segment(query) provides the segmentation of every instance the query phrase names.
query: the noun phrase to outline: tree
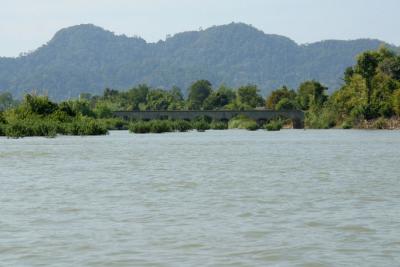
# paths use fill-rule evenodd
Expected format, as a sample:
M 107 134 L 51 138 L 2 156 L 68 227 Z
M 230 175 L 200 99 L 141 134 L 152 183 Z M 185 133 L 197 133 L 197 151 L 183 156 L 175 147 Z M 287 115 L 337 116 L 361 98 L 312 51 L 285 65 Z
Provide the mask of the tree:
M 141 106 L 146 106 L 147 96 L 150 90 L 150 87 L 145 84 L 142 84 L 129 90 L 126 94 L 122 95 L 125 100 L 124 102 L 128 101 L 123 105 L 129 110 L 139 110 Z
M 290 104 L 293 108 L 298 105 L 297 104 L 297 102 L 295 105 L 296 99 L 296 93 L 294 90 L 290 90 L 288 87 L 284 86 L 280 88 L 271 92 L 271 94 L 267 97 L 266 104 L 267 108 L 279 110 L 280 109 L 286 107 L 289 109 L 293 109 L 288 107 L 288 103 L 292 103 Z M 286 99 L 285 101 L 281 103 L 279 109 L 277 108 L 277 104 L 284 99 Z
M 368 89 L 364 78 L 360 74 L 355 74 L 351 79 L 349 83 L 345 85 L 339 90 L 334 92 L 330 98 L 330 108 L 336 113 L 336 117 L 337 122 L 342 122 L 349 117 L 354 120 L 355 119 L 360 119 L 364 117 L 364 112 L 367 105 L 367 93 Z
M 395 90 L 393 94 L 392 100 L 393 106 L 393 108 L 397 116 L 400 116 L 400 88 L 396 90 Z
M 327 88 L 318 82 L 313 80 L 309 81 L 307 81 L 301 84 L 299 87 L 297 94 L 297 100 L 301 109 L 304 110 L 309 110 L 312 106 L 317 107 L 321 107 L 325 103 L 328 98 L 327 93 L 326 95 Z
M 192 84 L 189 89 L 189 94 L 188 99 L 189 109 L 202 109 L 203 105 L 203 103 L 208 96 L 212 93 L 212 86 L 210 82 L 206 80 L 199 80 Z
M 231 103 L 236 100 L 236 95 L 234 91 L 226 86 L 222 85 L 217 91 L 213 91 L 207 98 L 204 102 L 204 108 L 209 110 L 218 109 L 224 108 Z
M 248 86 L 243 86 L 238 88 L 237 93 L 237 99 L 239 106 L 241 106 L 247 109 L 248 108 L 255 108 L 259 106 L 263 106 L 264 101 L 261 95 L 259 95 L 259 90 L 257 86 L 255 85 L 246 85 Z

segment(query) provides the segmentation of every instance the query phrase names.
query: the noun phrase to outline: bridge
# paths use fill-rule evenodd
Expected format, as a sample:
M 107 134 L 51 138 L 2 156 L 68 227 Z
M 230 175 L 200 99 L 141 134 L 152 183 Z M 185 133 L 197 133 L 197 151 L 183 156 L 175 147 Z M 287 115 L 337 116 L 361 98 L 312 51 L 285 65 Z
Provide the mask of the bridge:
M 120 111 L 114 112 L 115 116 L 127 120 L 131 119 L 142 120 L 171 119 L 192 120 L 199 117 L 208 117 L 214 120 L 227 121 L 239 115 L 243 115 L 255 120 L 258 122 L 263 122 L 278 118 L 283 118 L 290 119 L 295 129 L 304 129 L 304 112 L 296 110 L 281 111 L 267 110 L 243 110 L 245 111 L 237 110 L 183 110 L 181 111 Z

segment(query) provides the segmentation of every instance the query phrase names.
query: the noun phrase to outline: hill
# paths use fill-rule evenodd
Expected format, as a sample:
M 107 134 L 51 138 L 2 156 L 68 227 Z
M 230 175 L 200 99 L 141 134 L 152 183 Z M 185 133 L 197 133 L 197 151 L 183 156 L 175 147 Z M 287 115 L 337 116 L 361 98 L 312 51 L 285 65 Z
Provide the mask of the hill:
M 137 84 L 146 83 L 155 87 L 169 88 L 175 85 L 182 88 L 184 92 L 193 81 L 200 79 L 208 79 L 215 86 L 222 84 L 237 86 L 249 83 L 257 84 L 264 95 L 282 85 L 296 87 L 305 80 L 316 79 L 327 85 L 331 90 L 340 87 L 343 69 L 354 64 L 355 56 L 361 52 L 379 47 L 383 42 L 378 40 L 366 39 L 347 41 L 330 40 L 304 45 L 299 45 L 290 39 L 282 36 L 266 34 L 249 25 L 241 23 L 232 23 L 227 25 L 211 27 L 205 30 L 180 33 L 157 43 L 148 43 L 142 38 L 119 35 L 90 24 L 80 25 L 62 29 L 46 44 L 31 53 L 15 58 L 0 58 L 0 91 L 9 91 L 18 96 L 36 89 L 42 92 L 47 92 L 53 99 L 63 99 L 77 96 L 82 92 L 99 94 L 107 87 L 122 89 L 129 88 Z

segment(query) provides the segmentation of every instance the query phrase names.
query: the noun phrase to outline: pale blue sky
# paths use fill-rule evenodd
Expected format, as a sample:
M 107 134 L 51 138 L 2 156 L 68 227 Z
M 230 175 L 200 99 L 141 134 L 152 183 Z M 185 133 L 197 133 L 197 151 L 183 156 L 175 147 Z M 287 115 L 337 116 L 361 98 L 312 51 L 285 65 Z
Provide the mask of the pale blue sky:
M 173 34 L 178 32 L 234 22 L 243 22 L 251 24 L 267 33 L 273 33 L 287 36 L 299 43 L 307 43 L 327 39 L 378 38 L 400 46 L 400 20 L 398 16 L 400 9 L 400 0 L 17 0 L 1 0 L 0 11 L 0 56 L 15 56 L 20 53 L 35 49 L 50 40 L 54 33 L 61 28 L 83 23 L 92 23 L 120 34 L 125 34 L 129 36 L 138 35 L 151 42 L 166 38 L 166 34 Z

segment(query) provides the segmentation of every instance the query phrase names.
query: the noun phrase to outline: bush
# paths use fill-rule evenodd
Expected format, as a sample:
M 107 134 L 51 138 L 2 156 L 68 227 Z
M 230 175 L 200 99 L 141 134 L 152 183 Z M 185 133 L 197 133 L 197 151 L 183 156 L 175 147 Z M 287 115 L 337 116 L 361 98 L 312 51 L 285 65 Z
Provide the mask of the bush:
M 231 119 L 228 124 L 228 128 L 231 129 L 239 129 L 256 130 L 259 128 L 257 122 L 245 116 L 238 116 L 236 117 Z
M 65 135 L 83 135 L 81 136 L 90 135 L 104 135 L 108 133 L 108 131 L 106 127 L 100 122 L 92 118 L 85 117 L 83 118 L 74 120 L 73 122 L 60 125 L 58 132 Z
M 203 132 L 210 129 L 210 125 L 207 121 L 203 120 L 198 120 L 200 121 L 194 121 L 192 124 L 193 128 L 200 132 Z
M 150 133 L 150 126 L 149 122 L 143 121 L 137 121 L 129 124 L 128 128 L 130 132 L 140 134 L 146 133 Z
M 7 137 L 18 138 L 24 137 L 27 136 L 31 136 L 33 135 L 32 130 L 24 121 L 15 121 L 17 122 L 10 123 L 5 129 L 5 134 Z
M 0 124 L 0 136 L 5 136 L 5 131 L 6 125 L 1 123 Z
M 53 121 L 47 120 L 21 120 L 12 122 L 5 127 L 5 134 L 7 137 L 18 138 L 29 136 L 37 136 L 54 137 L 57 135 L 58 123 Z
M 97 120 L 104 124 L 107 129 L 110 130 L 128 130 L 129 122 L 122 119 L 118 118 L 108 118 L 110 119 L 105 119 Z
M 211 125 L 210 123 L 210 128 L 214 130 L 223 130 L 228 129 L 228 124 L 227 122 L 219 121 L 212 121 Z
M 344 121 L 341 126 L 343 130 L 344 129 L 352 129 L 353 127 L 353 126 L 352 122 L 347 120 L 348 121 Z
M 183 120 L 178 120 L 173 122 L 172 126 L 175 131 L 184 132 L 186 132 L 192 129 L 192 124 L 190 122 Z
M 152 120 L 154 121 L 150 121 L 150 132 L 153 133 L 162 133 L 169 132 L 173 131 L 172 123 L 171 121 L 163 120 Z
M 387 121 L 383 118 L 382 117 L 378 119 L 373 123 L 373 128 L 378 129 L 386 129 L 387 127 Z
M 252 122 L 250 122 L 246 124 L 246 129 L 250 131 L 255 131 L 259 129 L 259 128 L 258 124 L 254 121 Z
M 264 126 L 264 128 L 268 131 L 278 131 L 282 129 L 283 125 L 282 121 L 280 120 L 273 120 L 271 121 Z

